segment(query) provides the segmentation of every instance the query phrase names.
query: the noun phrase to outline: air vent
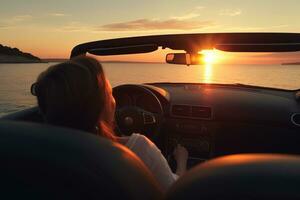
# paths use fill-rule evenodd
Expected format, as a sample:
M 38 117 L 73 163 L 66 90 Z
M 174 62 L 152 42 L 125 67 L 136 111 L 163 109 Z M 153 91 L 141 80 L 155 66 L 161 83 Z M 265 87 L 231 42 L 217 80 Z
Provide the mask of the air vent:
M 171 111 L 173 116 L 189 118 L 206 119 L 211 119 L 212 117 L 212 111 L 211 107 L 201 106 L 180 105 L 179 105 L 173 105 Z
M 185 105 L 175 105 L 173 106 L 172 107 L 172 114 L 178 116 L 191 116 L 191 106 Z
M 210 107 L 198 106 L 192 106 L 192 117 L 198 118 L 202 118 L 209 119 L 212 117 L 212 111 Z
M 300 126 L 300 113 L 295 113 L 291 116 L 291 120 L 294 125 L 299 126 Z

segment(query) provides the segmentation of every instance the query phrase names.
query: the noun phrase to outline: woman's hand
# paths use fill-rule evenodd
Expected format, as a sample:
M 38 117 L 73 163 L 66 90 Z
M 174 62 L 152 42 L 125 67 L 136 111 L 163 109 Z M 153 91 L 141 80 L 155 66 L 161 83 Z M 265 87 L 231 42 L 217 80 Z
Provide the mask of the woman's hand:
M 185 173 L 187 164 L 188 157 L 188 153 L 187 149 L 179 144 L 178 144 L 174 150 L 173 154 L 175 159 L 177 163 L 177 167 L 176 174 L 180 176 Z

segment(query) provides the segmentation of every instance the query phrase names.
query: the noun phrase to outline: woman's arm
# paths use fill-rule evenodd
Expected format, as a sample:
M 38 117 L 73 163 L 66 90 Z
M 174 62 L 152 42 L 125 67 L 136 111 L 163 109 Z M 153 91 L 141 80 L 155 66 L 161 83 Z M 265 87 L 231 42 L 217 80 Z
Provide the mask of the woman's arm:
M 174 151 L 174 157 L 177 163 L 176 175 L 177 174 L 179 176 L 183 175 L 186 171 L 187 166 L 188 152 L 185 147 L 184 147 L 179 144 L 178 144 Z
M 136 137 L 135 142 L 128 146 L 145 164 L 150 170 L 164 189 L 167 190 L 171 185 L 171 184 L 175 182 L 178 176 L 174 175 L 167 161 L 155 144 L 146 137 L 142 135 L 138 134 L 134 135 L 130 137 Z M 184 169 L 180 169 L 181 172 Z

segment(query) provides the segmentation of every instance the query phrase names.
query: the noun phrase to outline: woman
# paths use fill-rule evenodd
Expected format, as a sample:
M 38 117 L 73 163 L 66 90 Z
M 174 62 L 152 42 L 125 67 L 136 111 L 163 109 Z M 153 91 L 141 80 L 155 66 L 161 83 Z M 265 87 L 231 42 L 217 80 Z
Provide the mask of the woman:
M 37 96 L 38 104 L 41 111 L 47 123 L 58 126 L 64 126 L 85 131 L 105 137 L 113 141 L 118 142 L 126 146 L 139 156 L 140 158 L 153 173 L 163 188 L 166 189 L 181 175 L 186 171 L 186 166 L 188 154 L 184 147 L 178 145 L 174 152 L 174 156 L 177 163 L 177 167 L 176 174 L 173 174 L 166 160 L 163 156 L 160 151 L 149 139 L 142 135 L 138 134 L 133 134 L 129 137 L 116 137 L 113 132 L 113 127 L 115 108 L 115 101 L 112 95 L 112 89 L 109 82 L 106 78 L 101 64 L 97 60 L 90 57 L 82 56 L 60 64 L 49 67 L 47 70 L 41 73 L 32 88 L 32 93 Z

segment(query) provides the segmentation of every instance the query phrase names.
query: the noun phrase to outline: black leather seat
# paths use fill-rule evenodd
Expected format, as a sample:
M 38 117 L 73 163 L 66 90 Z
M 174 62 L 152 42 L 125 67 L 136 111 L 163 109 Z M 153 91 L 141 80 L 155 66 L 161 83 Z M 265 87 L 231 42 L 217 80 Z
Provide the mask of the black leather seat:
M 200 199 L 204 200 L 227 199 L 259 200 L 264 199 L 300 199 L 300 158 L 296 156 L 269 154 L 242 154 L 223 157 L 213 160 L 207 162 L 198 166 L 190 171 L 177 182 L 168 192 L 167 199 Z
M 93 135 L 78 131 L 30 123 L 18 122 L 0 121 L 0 198 L 3 199 L 160 199 L 162 194 L 160 189 L 150 173 L 139 159 L 127 149 L 119 145 Z

